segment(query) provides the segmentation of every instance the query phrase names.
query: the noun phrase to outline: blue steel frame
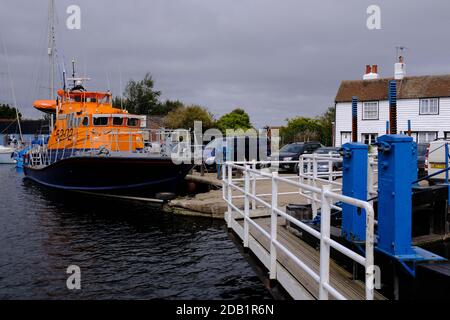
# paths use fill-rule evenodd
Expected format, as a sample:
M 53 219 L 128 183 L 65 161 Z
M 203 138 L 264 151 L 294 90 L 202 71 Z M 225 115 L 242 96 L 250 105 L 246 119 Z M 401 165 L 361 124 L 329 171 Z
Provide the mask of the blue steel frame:
M 377 249 L 399 261 L 411 275 L 415 276 L 415 266 L 418 261 L 445 260 L 445 259 L 418 247 L 412 247 L 412 185 L 417 179 L 417 148 L 412 138 L 404 135 L 386 135 L 379 138 L 377 143 L 378 147 L 378 190 L 378 240 Z
M 367 200 L 367 183 L 368 161 L 368 146 L 361 143 L 347 143 L 342 147 L 343 155 L 343 195 L 358 199 L 365 201 Z M 364 242 L 366 238 L 366 215 L 365 210 L 346 204 L 342 204 L 342 236 L 352 242 Z

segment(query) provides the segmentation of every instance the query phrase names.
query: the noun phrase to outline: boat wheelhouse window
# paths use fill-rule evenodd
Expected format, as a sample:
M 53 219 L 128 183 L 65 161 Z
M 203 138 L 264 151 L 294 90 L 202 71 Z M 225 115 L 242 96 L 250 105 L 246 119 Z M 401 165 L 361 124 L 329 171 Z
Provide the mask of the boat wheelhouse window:
M 93 120 L 94 126 L 107 126 L 108 124 L 108 117 L 94 117 Z
M 124 121 L 122 120 L 125 120 L 121 117 L 113 117 L 113 125 L 116 126 L 122 126 Z
M 127 125 L 131 127 L 135 127 L 139 126 L 139 119 L 137 118 L 128 118 L 127 121 Z
M 88 117 L 84 117 L 82 123 L 83 126 L 88 126 L 89 124 L 89 118 Z
M 108 96 L 106 96 L 101 99 L 100 100 L 100 104 L 110 104 L 110 97 Z

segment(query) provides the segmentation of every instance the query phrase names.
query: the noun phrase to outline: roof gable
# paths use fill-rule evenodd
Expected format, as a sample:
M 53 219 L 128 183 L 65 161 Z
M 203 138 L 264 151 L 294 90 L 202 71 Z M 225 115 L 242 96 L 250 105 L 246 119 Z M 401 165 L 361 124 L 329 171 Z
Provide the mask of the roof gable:
M 440 75 L 436 76 L 428 76 L 406 77 L 402 80 L 397 80 L 398 99 L 410 99 L 440 97 L 450 97 L 450 75 Z M 369 80 L 342 81 L 335 99 L 335 103 L 344 102 L 351 102 L 353 96 L 357 96 L 359 101 L 371 101 L 388 100 L 388 82 L 394 78 L 383 78 L 385 79 Z

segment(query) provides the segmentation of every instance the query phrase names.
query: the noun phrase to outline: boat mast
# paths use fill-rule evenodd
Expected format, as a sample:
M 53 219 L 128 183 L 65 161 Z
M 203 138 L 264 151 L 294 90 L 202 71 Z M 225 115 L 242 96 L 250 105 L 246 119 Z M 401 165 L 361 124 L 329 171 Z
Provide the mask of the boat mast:
M 0 33 L 0 41 L 2 45 L 7 64 L 7 71 L 10 83 L 11 88 L 12 98 L 16 115 L 16 118 L 21 142 L 23 142 L 24 141 L 22 131 L 20 120 L 19 112 L 18 108 L 17 103 L 14 87 L 11 71 L 9 57 L 8 52 L 2 33 Z
M 73 87 L 77 86 L 76 85 L 76 81 L 75 74 L 76 76 L 75 69 L 75 58 L 73 58 L 72 61 L 72 71 Z
M 50 69 L 49 84 L 50 96 L 51 100 L 55 100 L 55 0 L 49 0 L 49 19 L 48 24 L 49 28 L 48 33 L 48 52 Z M 50 132 L 53 132 L 54 120 L 53 115 L 51 115 L 50 120 Z

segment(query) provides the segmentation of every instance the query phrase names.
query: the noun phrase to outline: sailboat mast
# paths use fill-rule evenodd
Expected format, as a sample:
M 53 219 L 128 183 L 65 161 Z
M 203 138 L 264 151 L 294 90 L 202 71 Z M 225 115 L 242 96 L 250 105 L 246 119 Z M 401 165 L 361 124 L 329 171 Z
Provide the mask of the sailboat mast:
M 49 0 L 49 23 L 48 48 L 48 52 L 50 68 L 50 87 L 49 85 L 51 99 L 54 99 L 55 95 L 55 68 L 55 12 L 54 14 L 55 8 L 55 0 Z
M 10 83 L 12 98 L 15 110 L 17 123 L 18 123 L 18 128 L 21 142 L 23 142 L 24 141 L 22 131 L 17 103 L 14 87 L 11 71 L 9 57 L 7 48 L 3 38 L 2 33 L 0 33 L 0 41 L 3 48 L 4 54 L 6 58 L 7 66 L 7 71 Z
M 53 101 L 55 98 L 55 0 L 49 0 L 49 19 L 48 24 L 49 28 L 48 39 L 48 48 L 49 64 L 50 68 L 49 83 L 50 97 Z M 53 115 L 51 115 L 50 124 L 50 133 L 53 129 L 54 123 Z

